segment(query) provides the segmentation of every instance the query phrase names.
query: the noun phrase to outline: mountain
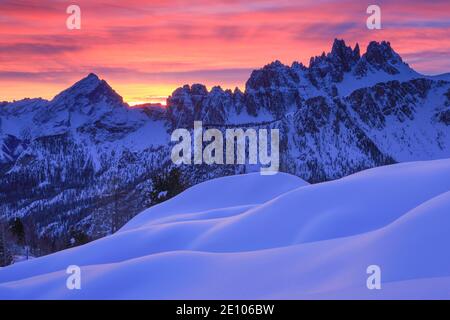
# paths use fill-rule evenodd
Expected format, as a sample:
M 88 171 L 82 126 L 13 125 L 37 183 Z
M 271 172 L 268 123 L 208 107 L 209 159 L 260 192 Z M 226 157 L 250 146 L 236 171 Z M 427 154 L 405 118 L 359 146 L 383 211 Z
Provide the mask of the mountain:
M 272 176 L 265 176 L 255 173 L 213 179 L 195 186 L 167 201 L 146 210 L 134 218 L 116 233 L 88 244 L 0 269 L 0 299 L 343 299 L 450 299 L 450 257 L 448 251 L 450 220 L 450 159 L 397 164 L 371 169 L 329 182 L 311 185 L 297 177 L 282 173 Z M 70 264 L 81 267 L 81 290 L 68 290 L 66 269 Z M 368 290 L 366 284 L 368 277 L 366 270 L 372 264 L 381 268 L 381 290 Z
M 27 229 L 36 231 L 28 240 L 32 245 L 34 255 L 40 255 L 83 243 L 114 232 L 142 210 L 168 199 L 188 187 L 213 178 L 257 171 L 257 167 L 248 165 L 174 166 L 170 158 L 171 147 L 170 134 L 176 128 L 192 128 L 194 120 L 202 120 L 205 127 L 215 127 L 222 131 L 234 127 L 275 128 L 280 130 L 280 170 L 313 183 L 337 179 L 365 169 L 408 161 L 450 158 L 450 85 L 448 75 L 426 76 L 415 72 L 392 48 L 389 42 L 371 42 L 363 55 L 357 45 L 353 48 L 347 46 L 343 40 L 335 40 L 329 53 L 312 58 L 308 67 L 296 62 L 289 66 L 276 61 L 252 72 L 244 91 L 215 87 L 209 90 L 202 84 L 186 85 L 175 90 L 167 100 L 167 108 L 151 107 L 132 108 L 103 80 L 92 73 L 50 100 L 32 99 L 0 103 L 0 218 L 21 217 Z

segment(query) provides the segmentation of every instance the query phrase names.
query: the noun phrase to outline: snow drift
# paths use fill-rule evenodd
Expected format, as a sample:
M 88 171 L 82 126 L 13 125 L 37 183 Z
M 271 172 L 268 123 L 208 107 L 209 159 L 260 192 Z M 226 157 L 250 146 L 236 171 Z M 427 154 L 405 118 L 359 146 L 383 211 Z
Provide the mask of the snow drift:
M 281 173 L 274 176 L 262 176 L 256 173 L 215 179 L 195 186 L 174 198 L 141 213 L 115 234 L 82 246 L 0 269 L 0 298 L 63 299 L 301 299 L 335 298 L 400 299 L 450 298 L 450 257 L 448 250 L 450 237 L 450 159 L 406 163 L 367 170 L 335 181 L 311 185 L 296 177 Z M 80 265 L 82 272 L 82 290 L 67 290 L 66 285 L 66 268 L 70 265 Z M 382 290 L 368 290 L 366 286 L 367 275 L 366 270 L 369 265 L 377 265 L 381 268 Z

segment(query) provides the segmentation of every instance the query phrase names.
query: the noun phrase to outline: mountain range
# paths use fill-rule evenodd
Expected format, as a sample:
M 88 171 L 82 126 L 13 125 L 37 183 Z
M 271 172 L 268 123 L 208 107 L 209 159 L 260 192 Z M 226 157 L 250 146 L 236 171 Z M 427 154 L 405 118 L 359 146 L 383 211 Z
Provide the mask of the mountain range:
M 170 160 L 170 133 L 177 128 L 192 128 L 194 121 L 201 120 L 205 127 L 212 126 L 224 130 L 231 127 L 276 128 L 280 130 L 280 170 L 314 183 L 337 179 L 365 169 L 401 162 L 450 158 L 450 74 L 426 76 L 414 71 L 392 48 L 389 42 L 371 42 L 363 55 L 358 45 L 352 48 L 336 38 L 330 52 L 310 59 L 309 67 L 295 61 L 290 67 L 276 61 L 252 72 L 244 90 L 224 90 L 217 86 L 209 90 L 202 84 L 186 85 L 175 90 L 167 100 L 167 107 L 149 106 L 129 107 L 115 91 L 95 74 L 90 74 L 50 100 L 32 99 L 0 103 L 0 218 L 7 219 L 19 217 L 35 228 L 34 245 L 37 255 L 55 251 L 114 232 L 142 210 L 171 197 L 188 187 L 213 178 L 256 171 L 256 167 L 247 165 L 185 166 L 175 167 Z

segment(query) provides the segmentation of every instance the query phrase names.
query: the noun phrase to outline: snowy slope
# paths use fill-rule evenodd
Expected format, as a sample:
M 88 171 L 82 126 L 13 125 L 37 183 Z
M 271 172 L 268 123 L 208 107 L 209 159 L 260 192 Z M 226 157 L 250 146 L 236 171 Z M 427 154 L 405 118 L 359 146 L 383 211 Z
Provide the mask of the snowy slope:
M 343 81 L 337 84 L 338 91 L 341 96 L 347 96 L 356 90 L 362 88 L 367 87 L 371 87 L 377 84 L 395 80 L 402 82 L 412 80 L 410 79 L 422 78 L 427 77 L 416 72 L 410 68 L 405 65 L 402 65 L 398 68 L 400 69 L 398 74 L 389 74 L 382 70 L 376 70 L 370 71 L 363 77 L 358 77 L 351 73 L 346 73 L 344 76 Z
M 270 298 L 306 299 L 327 298 L 450 298 L 450 257 L 447 253 L 450 240 L 450 159 L 405 163 L 368 170 L 331 182 L 309 185 L 298 178 L 285 174 L 266 176 L 252 174 L 215 179 L 192 188 L 166 202 L 145 211 L 133 219 L 117 233 L 89 244 L 11 266 L 0 270 L 0 298 L 65 299 L 93 298 L 136 299 L 235 298 L 243 299 Z M 80 265 L 82 269 L 82 290 L 67 291 L 65 268 L 70 264 Z M 380 265 L 382 272 L 382 290 L 366 290 L 366 268 L 373 264 Z

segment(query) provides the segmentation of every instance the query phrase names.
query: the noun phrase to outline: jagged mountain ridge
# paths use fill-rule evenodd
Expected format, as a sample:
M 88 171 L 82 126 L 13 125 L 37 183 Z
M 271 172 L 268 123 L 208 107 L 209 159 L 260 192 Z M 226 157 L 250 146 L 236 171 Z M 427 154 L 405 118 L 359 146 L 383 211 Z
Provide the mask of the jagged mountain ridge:
M 33 220 L 41 236 L 59 239 L 78 229 L 95 238 L 111 232 L 143 209 L 155 203 L 149 197 L 155 188 L 154 176 L 173 167 L 170 158 L 170 132 L 177 128 L 191 128 L 194 120 L 202 120 L 204 124 L 222 129 L 235 126 L 250 126 L 256 128 L 279 128 L 281 133 L 281 170 L 298 176 L 310 182 L 317 182 L 338 178 L 360 170 L 396 162 L 450 157 L 450 85 L 445 76 L 433 77 L 420 75 L 408 66 L 387 42 L 372 42 L 361 56 L 358 44 L 352 49 L 342 40 L 335 40 L 331 52 L 312 58 L 309 67 L 297 63 L 287 66 L 277 61 L 251 73 L 244 92 L 213 87 L 209 92 L 202 84 L 186 85 L 175 90 L 168 99 L 166 108 L 129 108 L 123 100 L 106 82 L 91 74 L 50 100 L 28 99 L 0 105 L 0 196 L 2 217 L 20 216 Z M 181 167 L 183 185 L 188 186 L 215 177 L 256 170 L 249 166 Z M 121 211 L 121 221 L 113 222 L 111 211 Z M 58 250 L 62 245 L 53 243 L 48 251 Z

